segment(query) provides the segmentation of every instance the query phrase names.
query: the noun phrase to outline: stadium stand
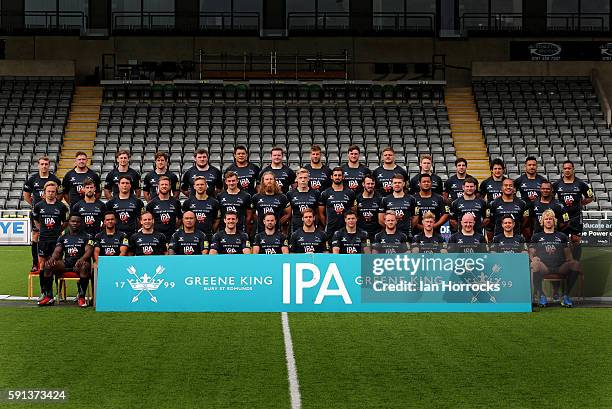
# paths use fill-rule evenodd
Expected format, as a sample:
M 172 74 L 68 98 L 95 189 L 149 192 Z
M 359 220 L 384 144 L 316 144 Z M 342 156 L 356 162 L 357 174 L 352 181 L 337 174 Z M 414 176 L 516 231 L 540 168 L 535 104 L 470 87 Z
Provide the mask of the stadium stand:
M 334 83 L 301 83 L 277 85 L 268 81 L 252 81 L 248 83 L 224 83 L 220 81 L 203 84 L 183 84 L 178 80 L 174 85 L 137 86 L 115 85 L 106 86 L 95 143 L 92 169 L 104 175 L 113 168 L 115 154 L 118 148 L 127 148 L 132 152 L 131 166 L 142 173 L 152 170 L 154 153 L 158 150 L 170 152 L 170 170 L 180 173 L 191 166 L 195 147 L 209 148 L 212 164 L 224 168 L 233 162 L 233 150 L 236 145 L 247 145 L 252 163 L 269 164 L 271 148 L 276 145 L 286 148 L 286 161 L 293 169 L 305 164 L 312 144 L 321 145 L 330 166 L 346 162 L 347 149 L 352 143 L 363 147 L 363 159 L 372 169 L 380 165 L 380 150 L 387 145 L 395 147 L 397 164 L 408 165 L 412 175 L 418 171 L 418 153 L 432 152 L 437 173 L 444 174 L 456 158 L 444 98 L 443 84 L 433 85 L 374 84 L 370 81 L 349 85 Z
M 612 137 L 589 77 L 482 77 L 473 79 L 474 92 L 490 157 L 503 157 L 510 177 L 515 178 L 522 172 L 522 166 L 526 157 L 532 155 L 536 156 L 540 163 L 540 172 L 553 181 L 559 178 L 561 162 L 570 158 L 575 164 L 576 176 L 592 184 L 597 200 L 587 206 L 587 210 L 612 210 L 612 192 L 609 188 L 611 179 L 609 156 L 612 151 Z
M 29 205 L 21 199 L 24 182 L 30 173 L 37 170 L 36 157 L 44 154 L 50 157 L 52 172 L 57 164 L 74 88 L 74 77 L 1 77 L 0 82 L 0 209 L 30 209 Z

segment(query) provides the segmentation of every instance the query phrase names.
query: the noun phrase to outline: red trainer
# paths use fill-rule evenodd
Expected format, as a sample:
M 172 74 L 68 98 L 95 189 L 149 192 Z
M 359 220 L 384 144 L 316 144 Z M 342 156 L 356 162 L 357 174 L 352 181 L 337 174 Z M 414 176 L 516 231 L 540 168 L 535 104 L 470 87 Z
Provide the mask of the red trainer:
M 79 307 L 84 308 L 88 307 L 87 306 L 87 303 L 84 297 L 79 297 L 78 299 L 78 303 Z
M 45 297 L 39 301 L 38 300 L 38 305 L 40 306 L 44 306 L 51 305 L 54 303 L 54 299 L 51 297 L 47 295 L 45 295 Z

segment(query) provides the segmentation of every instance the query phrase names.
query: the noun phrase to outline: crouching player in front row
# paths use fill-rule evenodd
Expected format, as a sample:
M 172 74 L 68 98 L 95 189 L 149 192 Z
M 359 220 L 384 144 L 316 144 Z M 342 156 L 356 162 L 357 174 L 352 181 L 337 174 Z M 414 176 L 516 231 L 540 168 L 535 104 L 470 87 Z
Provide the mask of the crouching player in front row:
M 72 271 L 77 274 L 80 278 L 78 298 L 78 305 L 83 308 L 88 306 L 85 297 L 89 281 L 91 266 L 90 261 L 93 254 L 93 242 L 88 234 L 81 230 L 82 221 L 80 216 L 73 214 L 69 217 L 68 226 L 68 232 L 57 239 L 57 243 L 54 251 L 51 257 L 45 264 L 44 269 L 45 297 L 38 302 L 39 306 L 51 305 L 54 303 L 53 292 L 53 277 L 60 279 L 65 272 Z
M 568 237 L 566 234 L 556 231 L 557 222 L 554 211 L 551 208 L 543 212 L 541 224 L 543 228 L 542 232 L 536 233 L 532 236 L 531 243 L 529 250 L 531 261 L 531 267 L 533 279 L 533 283 L 538 299 L 538 303 L 540 307 L 544 307 L 548 304 L 547 298 L 543 292 L 542 285 L 544 276 L 550 274 L 558 274 L 566 277 L 566 284 L 564 294 L 561 300 L 561 305 L 565 307 L 572 307 L 573 303 L 569 295 L 580 273 L 580 267 L 578 262 L 573 259 Z
M 172 236 L 169 243 L 169 255 L 193 255 L 208 254 L 209 248 L 209 243 L 205 234 L 201 231 L 196 229 L 196 217 L 194 212 L 190 211 L 186 211 L 183 215 L 182 222 L 183 228 L 176 231 Z

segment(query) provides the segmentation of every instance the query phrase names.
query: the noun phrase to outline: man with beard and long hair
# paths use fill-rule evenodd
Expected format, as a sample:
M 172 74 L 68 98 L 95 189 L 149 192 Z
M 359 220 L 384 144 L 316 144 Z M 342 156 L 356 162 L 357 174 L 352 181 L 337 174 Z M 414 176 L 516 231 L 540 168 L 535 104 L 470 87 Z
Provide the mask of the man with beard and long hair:
M 266 213 L 274 213 L 277 220 L 276 229 L 280 230 L 282 226 L 286 226 L 291 218 L 291 210 L 290 203 L 285 194 L 282 193 L 274 175 L 271 171 L 263 172 L 257 194 L 253 198 L 252 203 L 257 216 L 257 233 L 264 232 L 265 226 L 263 223 L 263 219 Z

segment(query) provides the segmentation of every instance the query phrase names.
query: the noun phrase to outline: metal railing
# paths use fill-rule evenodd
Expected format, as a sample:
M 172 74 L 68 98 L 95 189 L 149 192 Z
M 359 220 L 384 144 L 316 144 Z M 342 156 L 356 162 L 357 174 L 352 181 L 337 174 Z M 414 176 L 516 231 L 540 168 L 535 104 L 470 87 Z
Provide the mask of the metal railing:
M 535 20 L 538 18 L 525 16 L 521 13 L 494 13 L 481 12 L 477 13 L 463 13 L 460 18 L 460 23 L 462 31 L 489 31 L 493 32 L 512 31 L 525 31 L 524 23 L 531 19 Z M 558 31 L 576 32 L 585 31 L 605 31 L 609 30 L 609 13 L 546 13 L 546 29 L 553 32 Z
M 347 12 L 292 12 L 287 14 L 287 27 L 289 31 L 293 30 L 306 31 L 316 31 L 320 30 L 324 31 L 333 30 L 349 30 L 351 26 L 350 21 L 350 14 Z
M 374 31 L 391 31 L 395 32 L 410 31 L 420 31 L 435 32 L 435 13 L 419 12 L 396 13 L 390 12 L 375 12 L 372 17 L 373 18 L 372 23 Z
M 2 11 L 0 14 L 0 29 L 4 31 L 33 31 L 38 30 L 49 31 L 84 30 L 87 26 L 87 16 L 84 12 L 80 11 L 28 11 L 21 13 Z
M 176 26 L 176 12 L 114 12 L 112 15 L 113 30 L 139 31 L 170 30 L 185 31 L 193 31 L 195 28 L 182 28 Z M 198 18 L 196 31 L 254 31 L 259 32 L 260 24 L 260 14 L 256 12 L 203 12 L 198 14 Z

